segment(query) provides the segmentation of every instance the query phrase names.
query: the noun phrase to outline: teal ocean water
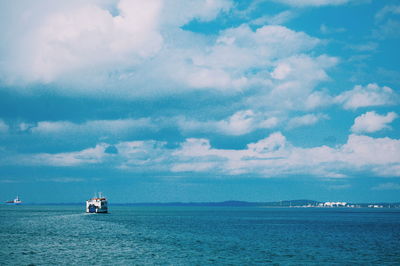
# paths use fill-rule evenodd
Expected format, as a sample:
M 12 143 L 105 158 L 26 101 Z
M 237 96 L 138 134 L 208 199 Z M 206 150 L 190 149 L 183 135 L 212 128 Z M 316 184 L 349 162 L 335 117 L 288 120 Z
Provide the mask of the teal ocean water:
M 110 214 L 84 214 L 84 206 L 4 206 L 0 207 L 0 265 L 228 265 L 251 265 L 264 264 L 289 265 L 400 265 L 400 210 L 390 209 L 343 209 L 277 208 L 171 207 L 148 207 L 110 206 Z

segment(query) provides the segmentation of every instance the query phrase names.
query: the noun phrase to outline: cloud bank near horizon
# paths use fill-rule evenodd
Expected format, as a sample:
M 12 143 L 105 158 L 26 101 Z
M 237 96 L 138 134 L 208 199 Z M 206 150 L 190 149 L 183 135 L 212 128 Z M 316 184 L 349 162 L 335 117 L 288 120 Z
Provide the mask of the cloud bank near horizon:
M 105 143 L 101 143 L 92 148 L 88 148 L 80 151 L 57 153 L 46 153 L 17 155 L 0 160 L 0 165 L 23 165 L 63 167 L 101 165 L 130 172 L 192 172 L 207 173 L 213 176 L 231 176 L 251 174 L 263 178 L 296 176 L 297 175 L 311 175 L 324 178 L 346 178 L 349 170 L 354 173 L 366 173 L 378 176 L 400 176 L 400 140 L 385 138 L 374 138 L 363 135 L 349 135 L 347 143 L 333 148 L 326 146 L 307 148 L 296 147 L 290 143 L 282 133 L 276 132 L 256 142 L 248 144 L 246 149 L 238 150 L 218 149 L 212 147 L 209 140 L 192 138 L 187 139 L 176 148 L 167 148 L 167 143 L 153 140 L 122 142 L 112 145 Z

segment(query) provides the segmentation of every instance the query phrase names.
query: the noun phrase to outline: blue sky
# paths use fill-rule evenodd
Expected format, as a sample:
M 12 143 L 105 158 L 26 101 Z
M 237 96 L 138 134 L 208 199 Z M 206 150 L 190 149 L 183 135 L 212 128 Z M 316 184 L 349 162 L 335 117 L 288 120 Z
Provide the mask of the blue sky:
M 269 201 L 304 198 L 317 200 L 366 201 L 400 201 L 400 110 L 399 106 L 400 68 L 399 62 L 400 8 L 398 1 L 358 0 L 262 0 L 246 1 L 216 0 L 126 1 L 122 0 L 60 1 L 22 1 L 0 1 L 0 199 L 6 200 L 18 194 L 27 202 L 80 202 L 100 190 L 114 202 L 203 201 L 242 200 Z

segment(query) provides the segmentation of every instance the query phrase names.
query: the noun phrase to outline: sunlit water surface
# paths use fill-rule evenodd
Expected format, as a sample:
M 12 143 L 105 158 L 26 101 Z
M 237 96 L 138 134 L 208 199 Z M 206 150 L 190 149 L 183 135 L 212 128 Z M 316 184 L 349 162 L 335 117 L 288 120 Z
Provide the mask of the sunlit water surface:
M 0 207 L 0 265 L 155 265 L 224 265 L 228 264 L 239 265 L 271 264 L 282 265 L 354 265 L 400 265 L 400 210 L 390 209 L 324 209 L 302 208 L 257 208 L 189 207 L 148 207 L 110 206 L 110 214 L 84 214 L 84 206 L 4 206 Z

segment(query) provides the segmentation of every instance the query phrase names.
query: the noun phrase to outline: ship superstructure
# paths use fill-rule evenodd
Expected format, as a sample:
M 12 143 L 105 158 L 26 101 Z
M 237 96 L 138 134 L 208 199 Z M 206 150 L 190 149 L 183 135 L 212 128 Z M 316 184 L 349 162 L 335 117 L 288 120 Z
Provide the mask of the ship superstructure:
M 6 201 L 7 204 L 11 204 L 18 205 L 22 203 L 22 202 L 19 198 L 19 196 L 17 196 L 14 200 L 8 201 Z
M 108 203 L 106 198 L 100 193 L 91 199 L 86 201 L 86 212 L 89 213 L 108 213 Z

